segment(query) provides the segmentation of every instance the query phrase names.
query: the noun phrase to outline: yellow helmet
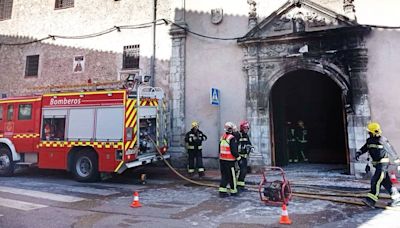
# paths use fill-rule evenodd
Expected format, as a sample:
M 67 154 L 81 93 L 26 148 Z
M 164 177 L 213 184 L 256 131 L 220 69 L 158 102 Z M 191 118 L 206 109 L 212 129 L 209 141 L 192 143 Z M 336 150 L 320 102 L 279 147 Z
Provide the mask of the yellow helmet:
M 368 124 L 367 129 L 370 132 L 374 135 L 379 135 L 383 132 L 382 131 L 379 124 L 376 122 L 372 122 Z
M 199 123 L 197 121 L 193 121 L 191 124 L 192 128 L 198 128 L 199 127 Z

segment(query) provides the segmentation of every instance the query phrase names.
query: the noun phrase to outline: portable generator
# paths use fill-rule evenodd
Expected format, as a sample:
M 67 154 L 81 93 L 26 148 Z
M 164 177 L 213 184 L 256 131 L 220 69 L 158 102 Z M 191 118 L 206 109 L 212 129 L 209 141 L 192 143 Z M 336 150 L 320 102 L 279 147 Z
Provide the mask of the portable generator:
M 263 171 L 263 178 L 260 183 L 259 188 L 259 192 L 261 201 L 265 202 L 265 204 L 273 206 L 280 206 L 283 204 L 288 204 L 292 196 L 291 188 L 289 182 L 286 178 L 283 169 L 279 167 L 266 167 Z M 267 175 L 270 177 L 267 179 Z

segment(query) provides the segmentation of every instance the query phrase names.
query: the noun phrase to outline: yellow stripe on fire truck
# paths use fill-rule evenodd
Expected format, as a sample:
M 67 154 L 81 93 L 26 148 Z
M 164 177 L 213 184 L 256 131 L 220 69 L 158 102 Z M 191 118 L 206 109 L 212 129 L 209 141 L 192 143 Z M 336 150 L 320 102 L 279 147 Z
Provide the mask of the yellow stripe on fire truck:
M 121 142 L 100 142 L 80 141 L 44 141 L 39 143 L 38 147 L 64 147 L 83 146 L 91 146 L 97 148 L 102 148 L 111 149 L 109 148 L 118 149 L 122 149 L 123 143 Z
M 137 137 L 135 133 L 137 132 L 137 116 L 136 99 L 128 99 L 126 103 L 125 110 L 126 110 L 125 115 L 125 126 L 126 128 L 130 127 L 133 128 L 133 137 L 131 141 L 126 141 L 124 147 L 125 150 L 133 148 L 137 140 Z
M 13 138 L 35 138 L 39 137 L 39 134 L 29 133 L 31 134 L 17 134 L 13 135 Z
M 156 99 L 142 99 L 140 105 L 143 106 L 157 106 L 158 104 L 158 100 Z

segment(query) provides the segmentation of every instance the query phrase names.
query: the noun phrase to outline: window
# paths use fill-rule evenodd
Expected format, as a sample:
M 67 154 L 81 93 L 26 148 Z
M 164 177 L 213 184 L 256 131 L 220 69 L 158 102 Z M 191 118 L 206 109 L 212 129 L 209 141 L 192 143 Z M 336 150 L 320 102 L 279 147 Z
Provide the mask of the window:
M 3 106 L 0 106 L 0 120 L 3 120 Z
M 74 0 L 56 0 L 55 3 L 55 9 L 60 9 L 74 7 Z
M 11 121 L 13 118 L 13 105 L 11 104 L 12 105 L 8 105 L 7 112 L 7 121 Z
M 27 56 L 26 63 L 25 76 L 38 76 L 39 60 L 39 55 L 33 55 L 31 56 Z
M 138 45 L 130 45 L 128 46 L 124 46 L 123 53 L 123 69 L 138 69 L 139 67 L 140 48 L 140 46 Z
M 19 104 L 18 120 L 30 120 L 32 117 L 32 105 L 30 104 L 21 104 L 20 106 Z
M 0 20 L 2 20 L 11 19 L 12 9 L 13 4 L 13 0 L 0 0 Z
M 65 134 L 65 123 L 66 117 L 64 116 L 45 116 L 43 119 L 42 139 L 43 140 L 60 141 L 64 140 Z

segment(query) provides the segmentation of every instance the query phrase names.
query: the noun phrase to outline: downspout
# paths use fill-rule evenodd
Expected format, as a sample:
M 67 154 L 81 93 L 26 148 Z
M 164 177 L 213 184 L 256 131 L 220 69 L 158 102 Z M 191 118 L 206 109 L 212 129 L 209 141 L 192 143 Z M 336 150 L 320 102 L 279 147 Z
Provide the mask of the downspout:
M 155 86 L 155 75 L 156 51 L 156 29 L 157 11 L 157 0 L 153 0 L 153 24 L 152 28 L 153 36 L 153 51 L 151 59 L 150 68 L 150 73 L 151 79 L 150 84 L 151 86 Z

